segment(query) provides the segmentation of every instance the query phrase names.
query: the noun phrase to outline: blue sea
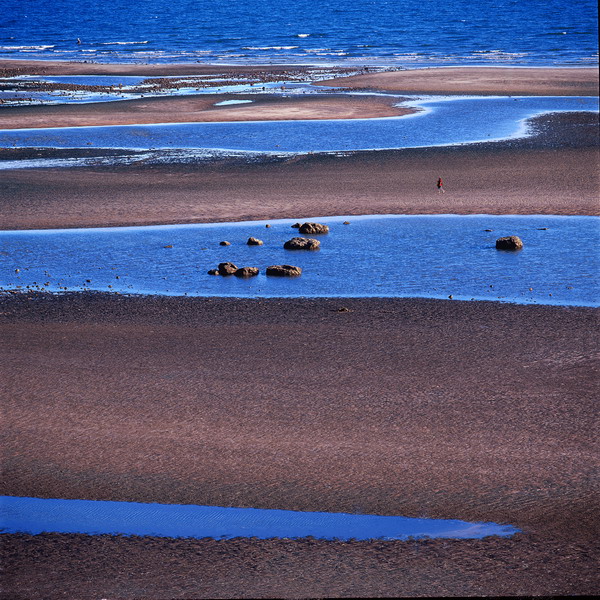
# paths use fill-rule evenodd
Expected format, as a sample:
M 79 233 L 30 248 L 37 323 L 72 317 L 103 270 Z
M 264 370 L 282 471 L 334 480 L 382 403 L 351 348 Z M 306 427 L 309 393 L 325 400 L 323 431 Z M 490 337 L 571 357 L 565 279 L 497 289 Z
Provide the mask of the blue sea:
M 596 0 L 419 0 L 290 0 L 137 0 L 0 0 L 0 58 L 83 60 L 102 62 L 185 62 L 218 63 L 377 64 L 403 66 L 452 64 L 575 65 L 596 65 L 598 61 L 598 13 Z

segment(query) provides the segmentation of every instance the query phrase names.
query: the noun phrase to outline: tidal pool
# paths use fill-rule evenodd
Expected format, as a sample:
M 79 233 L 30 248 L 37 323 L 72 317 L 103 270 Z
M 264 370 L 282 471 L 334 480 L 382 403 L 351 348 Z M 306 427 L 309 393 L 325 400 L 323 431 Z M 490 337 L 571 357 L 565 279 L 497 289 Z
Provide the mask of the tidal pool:
M 587 216 L 396 215 L 390 216 L 310 218 L 330 225 L 330 234 L 315 236 L 322 242 L 318 251 L 283 250 L 283 242 L 300 234 L 290 226 L 295 220 L 265 221 L 212 224 L 0 232 L 0 287 L 10 289 L 42 289 L 53 292 L 87 290 L 144 294 L 234 297 L 413 297 L 488 300 L 535 304 L 596 306 L 600 303 L 599 270 L 600 218 Z M 249 279 L 208 275 L 221 261 L 260 268 L 259 276 Z M 298 278 L 266 277 L 266 266 L 291 263 L 304 269 Z M 508 235 L 519 235 L 525 244 L 522 251 L 496 251 L 495 239 Z M 247 246 L 250 235 L 263 240 L 263 246 Z M 222 240 L 230 241 L 230 246 L 219 246 Z
M 0 500 L 0 532 L 38 534 L 43 532 L 150 536 L 228 539 L 237 537 L 276 538 L 299 538 L 311 536 L 319 539 L 358 540 L 374 539 L 403 540 L 411 538 L 481 538 L 492 535 L 510 536 L 520 531 L 513 526 L 490 523 L 473 523 L 457 520 L 412 518 L 387 516 L 245 508 L 104 501 L 49 499 L 2 496 Z

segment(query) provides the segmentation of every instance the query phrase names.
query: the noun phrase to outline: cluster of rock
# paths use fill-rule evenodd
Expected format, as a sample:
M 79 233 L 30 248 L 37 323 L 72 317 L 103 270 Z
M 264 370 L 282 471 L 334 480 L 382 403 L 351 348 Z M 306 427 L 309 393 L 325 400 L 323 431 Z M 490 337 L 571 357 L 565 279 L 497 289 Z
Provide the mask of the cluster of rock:
M 219 264 L 217 269 L 212 269 L 208 271 L 208 275 L 213 275 L 228 276 L 233 275 L 240 278 L 250 278 L 258 275 L 260 271 L 257 267 L 244 267 L 238 268 L 234 263 L 228 262 L 224 262 Z M 273 265 L 266 268 L 266 276 L 286 276 L 290 277 L 299 276 L 302 272 L 302 268 L 290 265 Z
M 207 274 L 226 276 L 232 275 L 242 278 L 248 278 L 253 277 L 259 274 L 259 269 L 255 267 L 244 267 L 238 268 L 234 263 L 228 262 L 218 264 L 218 268 L 209 270 Z M 320 242 L 314 238 L 300 237 L 294 237 L 284 243 L 284 249 L 293 250 L 317 250 L 320 246 Z M 302 268 L 291 265 L 273 265 L 266 268 L 266 275 L 270 276 L 285 277 L 294 277 L 299 276 L 302 272 Z M 294 223 L 291 228 L 298 228 L 300 233 L 310 235 L 325 234 L 329 233 L 329 227 L 323 224 L 312 222 Z M 258 246 L 263 245 L 263 241 L 254 237 L 249 237 L 246 243 L 250 246 Z M 231 246 L 230 242 L 225 240 L 220 242 L 220 246 Z

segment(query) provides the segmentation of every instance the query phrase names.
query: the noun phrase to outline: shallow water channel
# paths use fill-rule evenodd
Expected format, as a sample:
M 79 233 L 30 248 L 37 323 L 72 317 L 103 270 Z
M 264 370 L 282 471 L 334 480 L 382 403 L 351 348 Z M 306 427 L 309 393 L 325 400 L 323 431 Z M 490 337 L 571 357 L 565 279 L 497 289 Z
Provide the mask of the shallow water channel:
M 0 232 L 0 287 L 7 289 L 42 289 L 53 292 L 87 290 L 145 294 L 232 297 L 414 297 L 489 300 L 539 304 L 597 306 L 600 300 L 598 247 L 600 240 L 600 217 L 574 216 L 399 215 L 388 216 L 316 218 L 330 227 L 330 233 L 314 237 L 321 242 L 319 251 L 283 250 L 283 242 L 300 234 L 290 226 L 294 220 L 266 221 L 192 225 Z M 248 279 L 207 275 L 207 271 L 228 260 L 239 266 L 259 267 L 259 276 Z M 298 278 L 266 277 L 266 266 L 291 263 L 304 269 Z M 523 250 L 514 252 L 495 250 L 496 238 L 516 234 L 525 242 Z M 263 240 L 263 246 L 247 246 L 250 235 Z M 231 241 L 231 246 L 219 246 L 222 240 Z
M 598 111 L 598 99 L 590 97 L 439 97 L 418 98 L 414 96 L 407 105 L 417 108 L 419 112 L 408 116 L 368 119 L 330 120 L 266 121 L 137 125 L 0 130 L 0 147 L 33 148 L 104 148 L 133 150 L 164 149 L 212 150 L 240 152 L 281 153 L 331 152 L 439 146 L 521 137 L 527 134 L 525 120 L 539 114 L 566 111 Z
M 234 508 L 188 505 L 148 504 L 130 502 L 48 499 L 0 496 L 0 532 L 38 534 L 43 532 L 126 535 L 228 539 L 237 537 L 276 538 L 299 538 L 311 536 L 319 539 L 358 540 L 372 539 L 403 540 L 411 538 L 482 538 L 489 535 L 510 536 L 520 531 L 514 527 L 489 523 L 473 523 L 457 520 L 412 518 L 389 516 L 315 512 L 246 508 Z

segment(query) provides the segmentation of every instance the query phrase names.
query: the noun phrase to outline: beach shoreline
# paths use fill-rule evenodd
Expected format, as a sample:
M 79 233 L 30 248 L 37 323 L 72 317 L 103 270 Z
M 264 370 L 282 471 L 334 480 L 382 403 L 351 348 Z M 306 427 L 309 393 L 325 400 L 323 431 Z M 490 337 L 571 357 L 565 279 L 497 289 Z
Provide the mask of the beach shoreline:
M 465 519 L 512 524 L 524 531 L 510 539 L 341 542 L 311 540 L 202 540 L 70 535 L 3 535 L 5 598 L 100 597 L 340 597 L 581 595 L 598 593 L 597 443 L 593 437 L 598 379 L 598 309 L 421 299 L 246 299 L 131 296 L 96 293 L 45 294 L 0 292 L 1 376 L 7 383 L 2 492 L 7 495 L 257 507 Z M 1 170 L 0 229 L 41 229 L 235 221 L 365 214 L 600 214 L 597 116 L 587 113 L 540 116 L 530 121 L 531 138 L 458 146 L 253 159 L 235 157 L 155 165 L 140 157 L 131 165 Z M 225 67 L 101 64 L 0 61 L 1 73 L 86 74 L 185 74 L 222 72 Z M 562 75 L 526 87 L 530 93 L 590 93 L 595 69 L 571 69 L 586 74 L 565 87 Z M 405 71 L 364 75 L 347 85 L 407 87 Z M 25 161 L 65 157 L 60 150 L 0 149 L 1 161 Z M 475 67 L 466 67 L 460 93 L 509 93 L 516 88 L 474 81 Z M 445 68 L 413 84 L 441 94 L 459 74 Z M 103 119 L 111 109 L 100 107 L 55 110 L 78 120 L 86 110 Z M 54 112 L 27 107 L 12 110 L 19 120 Z M 269 65 L 267 77 L 284 75 L 289 67 Z M 356 114 L 368 114 L 372 103 L 355 104 Z M 443 176 L 447 193 L 439 194 L 434 185 Z

